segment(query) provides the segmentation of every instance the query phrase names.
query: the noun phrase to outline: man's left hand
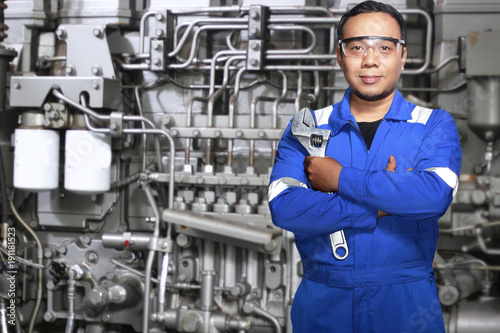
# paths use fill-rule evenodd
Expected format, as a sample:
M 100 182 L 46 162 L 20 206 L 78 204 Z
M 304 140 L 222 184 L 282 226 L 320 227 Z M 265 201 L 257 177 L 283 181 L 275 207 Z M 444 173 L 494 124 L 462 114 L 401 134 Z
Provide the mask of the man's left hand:
M 342 168 L 342 165 L 334 159 L 330 157 L 307 156 L 304 161 L 305 171 L 313 189 L 318 191 L 327 192 L 334 192 L 338 191 L 339 180 L 340 172 Z

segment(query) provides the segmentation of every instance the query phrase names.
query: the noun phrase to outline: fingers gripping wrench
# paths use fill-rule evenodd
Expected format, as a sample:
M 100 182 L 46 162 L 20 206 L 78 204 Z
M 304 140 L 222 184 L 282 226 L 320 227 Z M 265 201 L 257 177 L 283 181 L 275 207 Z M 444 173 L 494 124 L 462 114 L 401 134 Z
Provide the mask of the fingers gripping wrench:
M 292 133 L 299 141 L 309 153 L 312 156 L 316 156 L 325 157 L 326 147 L 328 141 L 332 130 L 320 129 L 317 128 L 316 121 L 311 110 L 307 108 L 302 108 L 295 116 L 292 122 L 291 129 Z M 334 257 L 339 260 L 344 260 L 349 254 L 347 243 L 343 230 L 341 230 L 334 233 L 330 234 L 330 240 Z M 337 252 L 341 249 L 343 249 L 343 254 Z

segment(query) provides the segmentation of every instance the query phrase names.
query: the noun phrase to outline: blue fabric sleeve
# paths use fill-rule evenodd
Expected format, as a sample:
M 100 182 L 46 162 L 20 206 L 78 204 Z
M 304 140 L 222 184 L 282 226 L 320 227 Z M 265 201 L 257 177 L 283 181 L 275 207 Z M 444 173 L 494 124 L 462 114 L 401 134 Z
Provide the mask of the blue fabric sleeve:
M 273 223 L 280 228 L 305 235 L 328 234 L 341 230 L 354 228 L 359 229 L 374 229 L 376 224 L 378 209 L 356 203 L 351 199 L 340 196 L 338 192 L 330 194 L 310 189 L 310 184 L 304 171 L 303 160 L 309 154 L 292 134 L 289 125 L 283 135 L 279 145 L 271 177 L 271 182 L 284 177 L 290 177 L 305 183 L 309 188 L 295 186 L 287 188 L 269 202 Z
M 376 171 L 362 170 L 350 167 L 346 167 L 342 169 L 339 180 L 339 192 L 341 196 L 361 204 L 370 206 L 401 218 L 424 219 L 443 215 L 451 202 L 454 188 L 447 184 L 438 174 L 427 169 L 439 167 L 449 168 L 457 177 L 460 173 L 461 161 L 462 156 L 458 132 L 453 118 L 444 110 L 436 110 L 429 120 L 428 129 L 417 153 L 414 163 L 414 170 L 410 171 L 395 173 L 386 170 Z

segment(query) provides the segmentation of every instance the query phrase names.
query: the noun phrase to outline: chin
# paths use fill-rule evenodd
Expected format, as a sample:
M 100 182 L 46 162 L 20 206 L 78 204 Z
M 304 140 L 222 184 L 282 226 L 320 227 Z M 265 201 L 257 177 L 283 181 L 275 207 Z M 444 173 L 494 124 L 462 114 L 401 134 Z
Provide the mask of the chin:
M 381 100 L 387 97 L 393 93 L 395 89 L 382 91 L 361 91 L 356 88 L 351 88 L 352 93 L 361 99 L 369 102 L 373 102 Z

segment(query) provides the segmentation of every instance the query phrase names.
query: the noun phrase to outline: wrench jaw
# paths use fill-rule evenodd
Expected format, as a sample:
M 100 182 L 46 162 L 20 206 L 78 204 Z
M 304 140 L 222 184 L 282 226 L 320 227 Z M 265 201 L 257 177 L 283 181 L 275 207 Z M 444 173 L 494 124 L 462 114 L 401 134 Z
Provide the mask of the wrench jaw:
M 295 116 L 292 122 L 291 130 L 293 135 L 297 138 L 302 145 L 308 152 L 312 156 L 325 156 L 327 143 L 331 133 L 331 130 L 322 129 L 318 129 L 313 113 L 313 111 L 307 108 L 302 108 Z

